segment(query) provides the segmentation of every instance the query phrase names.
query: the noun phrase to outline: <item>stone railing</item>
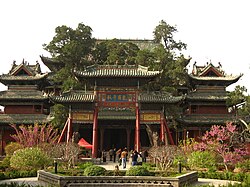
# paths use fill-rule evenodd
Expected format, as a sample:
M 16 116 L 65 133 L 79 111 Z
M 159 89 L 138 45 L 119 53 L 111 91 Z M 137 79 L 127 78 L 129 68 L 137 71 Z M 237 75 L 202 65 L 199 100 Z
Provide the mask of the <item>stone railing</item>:
M 182 176 L 174 177 L 164 177 L 142 176 L 62 176 L 55 174 L 54 174 L 41 170 L 42 171 L 38 171 L 38 181 L 40 181 L 49 185 L 63 187 L 78 187 L 82 186 L 91 187 L 116 186 L 130 187 L 139 186 L 149 187 L 162 186 L 166 186 L 179 187 L 198 181 L 198 174 L 196 171 L 181 175 Z

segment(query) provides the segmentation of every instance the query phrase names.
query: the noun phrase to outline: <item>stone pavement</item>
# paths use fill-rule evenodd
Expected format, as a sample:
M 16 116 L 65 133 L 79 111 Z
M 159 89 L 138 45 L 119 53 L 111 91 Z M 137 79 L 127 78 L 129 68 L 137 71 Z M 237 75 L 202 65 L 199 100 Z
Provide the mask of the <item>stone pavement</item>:
M 100 164 L 98 165 L 103 167 L 107 170 L 114 170 L 116 165 L 118 165 L 119 167 L 119 170 L 127 170 L 128 169 L 131 167 L 131 163 L 127 162 L 126 163 L 126 167 L 127 168 L 123 169 L 121 165 L 120 167 L 118 161 L 117 163 L 116 161 L 115 163 L 112 161 L 106 161 L 108 162 L 103 162 Z

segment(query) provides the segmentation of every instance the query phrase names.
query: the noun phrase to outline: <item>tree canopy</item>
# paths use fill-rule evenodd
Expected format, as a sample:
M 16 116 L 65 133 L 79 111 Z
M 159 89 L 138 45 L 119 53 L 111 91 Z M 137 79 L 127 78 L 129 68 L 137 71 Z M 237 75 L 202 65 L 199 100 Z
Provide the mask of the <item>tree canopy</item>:
M 68 90 L 72 88 L 81 88 L 80 83 L 76 81 L 73 71 L 75 68 L 80 69 L 92 64 L 103 64 L 112 65 L 116 64 L 120 65 L 127 64 L 142 65 L 147 66 L 152 70 L 159 70 L 163 72 L 161 77 L 157 81 L 156 83 L 150 85 L 148 89 L 155 90 L 163 90 L 174 91 L 177 86 L 185 84 L 186 74 L 185 69 L 190 60 L 189 58 L 185 58 L 183 54 L 177 55 L 176 52 L 186 48 L 186 44 L 180 41 L 175 41 L 174 34 L 177 30 L 175 26 L 171 26 L 162 20 L 153 32 L 154 36 L 154 41 L 158 44 L 153 50 L 145 49 L 141 49 L 133 42 L 116 39 L 108 40 L 97 40 L 92 37 L 92 28 L 79 22 L 77 29 L 73 29 L 65 25 L 59 26 L 55 29 L 55 35 L 49 44 L 44 44 L 44 49 L 51 53 L 52 59 L 63 63 L 65 67 L 56 73 L 55 78 L 56 82 L 61 82 L 63 90 Z
M 64 64 L 64 67 L 60 71 L 56 72 L 55 79 L 56 82 L 62 82 L 63 89 L 66 90 L 79 86 L 79 83 L 75 80 L 73 72 L 74 68 L 82 69 L 83 67 L 92 63 L 91 59 L 92 53 L 93 48 L 95 44 L 95 40 L 92 36 L 92 31 L 91 27 L 87 26 L 82 23 L 79 23 L 77 28 L 73 29 L 69 27 L 64 25 L 56 27 L 55 32 L 56 33 L 52 40 L 47 44 L 43 45 L 44 49 L 50 53 L 53 59 L 60 62 Z

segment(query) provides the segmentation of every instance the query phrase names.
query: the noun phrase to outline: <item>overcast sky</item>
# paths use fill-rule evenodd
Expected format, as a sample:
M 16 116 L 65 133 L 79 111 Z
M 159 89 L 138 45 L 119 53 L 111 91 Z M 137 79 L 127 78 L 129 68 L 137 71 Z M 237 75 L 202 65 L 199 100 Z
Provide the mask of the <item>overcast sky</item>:
M 6 73 L 10 70 L 13 60 L 16 60 L 17 64 L 21 63 L 23 58 L 32 65 L 37 61 L 41 62 L 39 55 L 49 56 L 49 54 L 42 49 L 42 44 L 50 42 L 55 34 L 55 29 L 57 26 L 66 25 L 75 29 L 80 22 L 91 27 L 95 38 L 103 39 L 107 38 L 138 39 L 153 39 L 153 30 L 159 24 L 160 20 L 165 20 L 168 24 L 177 26 L 178 32 L 175 36 L 176 40 L 180 40 L 187 44 L 187 50 L 182 52 L 187 56 L 192 57 L 190 67 L 196 61 L 198 65 L 203 65 L 210 61 L 217 66 L 219 61 L 226 72 L 226 73 L 235 75 L 244 74 L 239 82 L 230 87 L 232 90 L 237 84 L 244 85 L 250 94 L 250 77 L 249 73 L 250 61 L 250 20 L 250 1 L 246 0 L 137 0 L 35 0 L 8 0 L 0 2 L 0 74 Z M 46 67 L 42 66 L 43 71 L 49 71 Z M 0 89 L 5 89 L 1 85 Z

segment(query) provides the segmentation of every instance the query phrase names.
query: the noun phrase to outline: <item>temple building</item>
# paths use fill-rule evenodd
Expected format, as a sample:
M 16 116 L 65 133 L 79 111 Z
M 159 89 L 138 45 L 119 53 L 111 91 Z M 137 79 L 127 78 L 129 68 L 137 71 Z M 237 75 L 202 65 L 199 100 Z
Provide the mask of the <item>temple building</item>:
M 193 71 L 189 76 L 190 87 L 186 87 L 186 94 L 174 95 L 163 92 L 152 92 L 142 90 L 143 86 L 156 79 L 163 72 L 150 70 L 146 67 L 138 65 L 94 65 L 87 67 L 83 70 L 74 70 L 74 74 L 77 80 L 89 83 L 81 90 L 72 90 L 62 93 L 57 85 L 53 84 L 53 72 L 58 71 L 62 67 L 60 63 L 52 61 L 49 58 L 41 57 L 42 62 L 52 71 L 49 73 L 42 73 L 39 64 L 34 65 L 30 65 L 24 62 L 19 65 L 13 64 L 9 73 L 0 76 L 0 82 L 9 87 L 8 90 L 0 92 L 0 105 L 4 107 L 4 111 L 0 116 L 0 139 L 1 145 L 0 154 L 3 154 L 5 145 L 12 139 L 9 135 L 14 133 L 9 124 L 22 124 L 49 123 L 53 117 L 51 114 L 50 107 L 55 104 L 62 104 L 68 108 L 69 116 L 58 142 L 69 141 L 75 133 L 92 145 L 92 157 L 98 157 L 98 150 L 110 149 L 114 147 L 121 148 L 134 149 L 138 151 L 154 145 L 154 135 L 158 136 L 159 143 L 166 144 L 178 144 L 178 141 L 190 137 L 196 138 L 215 124 L 224 124 L 228 121 L 235 121 L 235 112 L 229 112 L 226 104 L 227 94 L 226 87 L 238 81 L 241 76 L 227 76 L 223 71 L 220 66 L 216 67 L 211 64 L 204 66 L 200 66 L 194 65 Z M 173 115 L 167 111 L 172 107 L 179 108 L 177 115 Z
M 60 103 L 66 106 L 70 109 L 70 116 L 63 132 L 62 137 L 65 133 L 69 139 L 74 132 L 79 132 L 80 136 L 89 142 L 93 145 L 92 154 L 96 158 L 98 150 L 109 149 L 113 147 L 141 150 L 141 147 L 149 147 L 153 145 L 152 134 L 156 131 L 159 135 L 160 141 L 167 142 L 174 144 L 173 138 L 169 130 L 164 110 L 168 105 L 179 104 L 183 98 L 182 96 L 171 96 L 167 94 L 152 92 L 143 92 L 141 88 L 150 81 L 154 80 L 162 72 L 156 71 L 151 71 L 147 68 L 142 66 L 128 65 L 93 65 L 82 71 L 74 71 L 75 75 L 79 81 L 87 80 L 91 85 L 91 90 L 72 90 L 59 96 L 51 96 L 51 100 L 55 103 Z M 72 132 L 68 132 L 68 129 L 72 129 Z
M 39 62 L 34 65 L 30 65 L 26 62 L 23 62 L 17 66 L 14 61 L 11 69 L 8 74 L 4 74 L 0 76 L 0 82 L 5 85 L 9 89 L 0 92 L 0 105 L 4 107 L 3 111 L 0 115 L 0 155 L 2 155 L 4 151 L 4 148 L 8 142 L 13 141 L 9 135 L 14 134 L 14 130 L 8 124 L 27 125 L 31 125 L 35 123 L 43 124 L 51 121 L 49 114 L 50 110 L 49 99 L 47 95 L 43 91 L 48 84 L 47 81 L 48 73 L 42 74 Z
M 198 138 L 213 125 L 222 125 L 228 122 L 236 122 L 237 120 L 236 111 L 230 111 L 226 103 L 228 96 L 226 89 L 230 84 L 236 83 L 240 79 L 242 75 L 234 76 L 225 74 L 220 63 L 219 63 L 218 67 L 214 66 L 211 62 L 203 66 L 198 66 L 194 63 L 192 73 L 188 75 L 189 79 L 190 88 L 182 104 L 183 110 L 181 117 L 176 119 L 179 123 L 181 125 L 181 129 L 183 129 L 183 138 L 187 137 Z

